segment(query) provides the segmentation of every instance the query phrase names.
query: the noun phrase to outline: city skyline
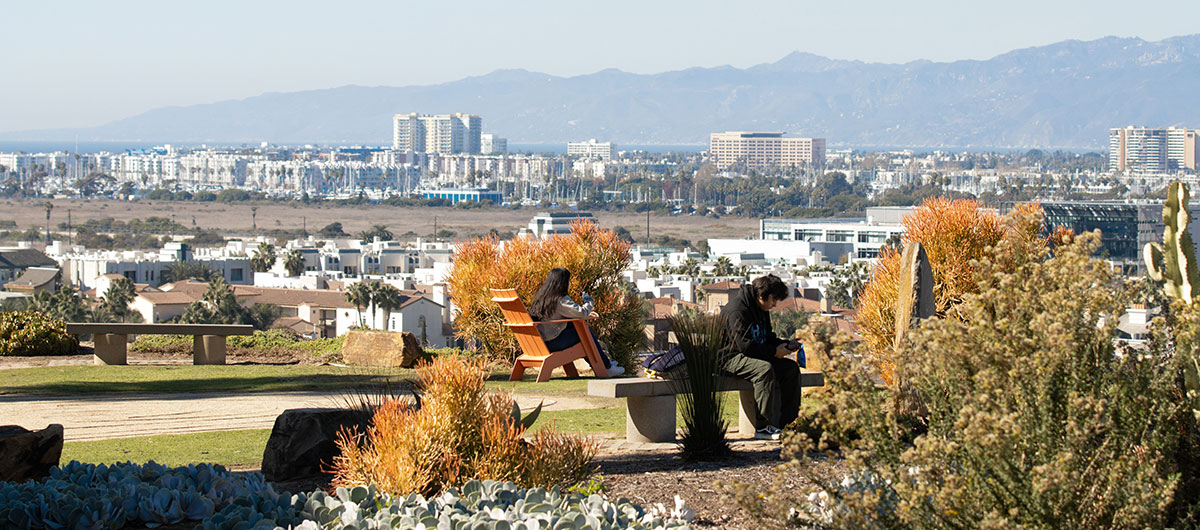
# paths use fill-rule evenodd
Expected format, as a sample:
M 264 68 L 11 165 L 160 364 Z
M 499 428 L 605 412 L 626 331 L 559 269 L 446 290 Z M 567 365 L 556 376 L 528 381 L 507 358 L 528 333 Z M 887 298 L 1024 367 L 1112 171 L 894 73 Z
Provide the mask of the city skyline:
M 54 20 L 53 33 L 43 24 L 15 24 L 0 37 L 0 45 L 17 52 L 0 57 L 8 81 L 0 90 L 0 131 L 93 126 L 165 106 L 195 105 L 276 92 L 311 90 L 348 85 L 379 86 L 428 85 L 515 68 L 569 77 L 614 68 L 638 74 L 727 65 L 741 68 L 772 62 L 796 50 L 836 59 L 881 62 L 980 60 L 1010 51 L 1070 39 L 1089 40 L 1111 35 L 1155 40 L 1195 31 L 1189 23 L 1200 11 L 1195 3 L 1175 2 L 1161 10 L 1123 11 L 1116 2 L 1056 5 L 1025 1 L 990 7 L 943 1 L 898 5 L 893 3 L 811 4 L 780 1 L 738 11 L 716 3 L 608 4 L 604 9 L 544 2 L 513 6 L 483 3 L 449 6 L 363 2 L 335 9 L 316 2 L 236 4 L 214 1 L 201 10 L 141 2 L 13 5 L 6 10 L 12 20 Z M 448 26 L 427 22 L 444 19 L 456 33 L 455 45 L 424 50 L 417 57 L 396 44 L 432 38 Z

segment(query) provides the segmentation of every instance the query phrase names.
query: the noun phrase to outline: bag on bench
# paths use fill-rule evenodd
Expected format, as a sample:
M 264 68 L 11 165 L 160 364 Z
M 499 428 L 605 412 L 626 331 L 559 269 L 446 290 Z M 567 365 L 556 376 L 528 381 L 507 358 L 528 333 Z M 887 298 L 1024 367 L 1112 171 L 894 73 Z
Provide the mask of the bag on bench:
M 686 365 L 684 355 L 681 348 L 677 345 L 673 345 L 668 351 L 655 354 L 650 356 L 642 363 L 647 377 L 665 379 L 676 376 L 678 371 L 686 369 Z

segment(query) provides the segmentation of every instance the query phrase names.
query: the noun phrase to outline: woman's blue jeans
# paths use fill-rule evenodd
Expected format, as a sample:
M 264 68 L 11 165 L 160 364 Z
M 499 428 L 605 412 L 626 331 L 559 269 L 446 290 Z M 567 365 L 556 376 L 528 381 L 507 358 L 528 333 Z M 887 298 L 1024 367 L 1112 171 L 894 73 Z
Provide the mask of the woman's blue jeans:
M 554 352 L 564 350 L 580 343 L 581 340 L 573 324 L 569 324 L 558 336 L 553 339 L 546 341 L 547 351 Z M 596 348 L 599 353 L 600 357 L 606 368 L 611 367 L 612 363 L 598 341 L 593 337 Z M 586 359 L 590 365 L 592 360 Z

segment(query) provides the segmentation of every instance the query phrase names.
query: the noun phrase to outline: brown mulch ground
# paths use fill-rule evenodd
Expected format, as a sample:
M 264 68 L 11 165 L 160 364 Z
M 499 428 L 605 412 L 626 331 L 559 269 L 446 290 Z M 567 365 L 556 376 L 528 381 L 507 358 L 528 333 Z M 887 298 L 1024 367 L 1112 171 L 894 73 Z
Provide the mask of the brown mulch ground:
M 699 462 L 685 461 L 672 451 L 657 451 L 607 452 L 598 458 L 598 474 L 604 486 L 603 494 L 613 500 L 623 497 L 646 508 L 661 503 L 669 509 L 674 506 L 674 496 L 679 495 L 696 514 L 691 526 L 697 528 L 716 528 L 734 530 L 755 530 L 772 527 L 772 522 L 758 520 L 735 504 L 731 494 L 733 485 L 738 483 L 747 485 L 752 491 L 762 492 L 776 483 L 777 467 L 781 464 L 779 444 L 765 441 L 735 441 L 733 455 L 718 460 Z M 328 488 L 330 476 L 316 476 L 303 479 L 275 483 L 277 490 L 295 492 Z M 844 471 L 841 462 L 821 462 L 817 471 L 821 476 L 839 476 Z M 807 480 L 794 473 L 782 474 L 784 488 L 792 489 L 804 485 Z

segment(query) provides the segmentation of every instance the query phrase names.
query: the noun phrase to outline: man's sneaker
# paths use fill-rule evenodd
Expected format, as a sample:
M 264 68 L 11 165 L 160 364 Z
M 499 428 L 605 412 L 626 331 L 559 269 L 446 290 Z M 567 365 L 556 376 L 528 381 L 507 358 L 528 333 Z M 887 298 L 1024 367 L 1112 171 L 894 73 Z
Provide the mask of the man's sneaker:
M 756 430 L 755 435 L 755 439 L 772 440 L 780 440 L 782 429 L 769 425 L 761 429 Z
M 615 365 L 606 369 L 609 377 L 615 377 L 619 376 L 625 372 L 625 369 L 621 366 Z

